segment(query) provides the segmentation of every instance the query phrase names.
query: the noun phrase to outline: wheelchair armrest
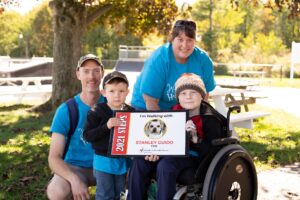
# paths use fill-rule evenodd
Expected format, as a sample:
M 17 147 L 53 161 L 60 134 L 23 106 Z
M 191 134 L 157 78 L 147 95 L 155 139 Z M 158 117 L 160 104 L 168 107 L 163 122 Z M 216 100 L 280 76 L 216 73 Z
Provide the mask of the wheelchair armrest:
M 216 139 L 212 140 L 212 145 L 214 146 L 218 146 L 228 144 L 239 144 L 240 142 L 238 138 L 230 137 L 226 138 L 224 138 Z

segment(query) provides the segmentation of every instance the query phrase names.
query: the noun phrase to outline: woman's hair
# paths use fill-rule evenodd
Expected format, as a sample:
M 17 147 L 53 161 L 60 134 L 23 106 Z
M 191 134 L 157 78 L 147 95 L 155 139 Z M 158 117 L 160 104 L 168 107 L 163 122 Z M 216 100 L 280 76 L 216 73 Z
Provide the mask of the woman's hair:
M 168 41 L 172 42 L 176 37 L 182 33 L 183 33 L 187 36 L 191 38 L 196 39 L 196 25 L 194 21 L 184 20 L 177 20 L 174 25 L 170 36 L 170 40 Z

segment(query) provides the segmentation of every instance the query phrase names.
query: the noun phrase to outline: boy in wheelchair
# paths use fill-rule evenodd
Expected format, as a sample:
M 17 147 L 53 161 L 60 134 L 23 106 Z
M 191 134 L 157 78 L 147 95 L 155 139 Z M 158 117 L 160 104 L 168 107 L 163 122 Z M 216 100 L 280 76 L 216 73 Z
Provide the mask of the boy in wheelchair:
M 189 111 L 189 119 L 186 124 L 186 130 L 190 137 L 190 148 L 189 157 L 164 157 L 159 159 L 159 157 L 155 156 L 158 160 L 154 159 L 134 158 L 129 174 L 128 181 L 128 194 L 127 199 L 132 200 L 140 200 L 147 199 L 147 191 L 153 172 L 156 172 L 157 188 L 156 200 L 168 200 L 172 199 L 176 192 L 176 184 L 181 173 L 189 168 L 197 169 L 202 159 L 206 158 L 208 154 L 213 154 L 220 148 L 212 145 L 212 140 L 220 138 L 226 137 L 227 127 L 227 120 L 211 106 L 203 100 L 206 95 L 206 91 L 203 82 L 200 77 L 194 74 L 184 74 L 175 82 L 176 97 L 179 103 L 172 108 L 174 110 L 180 110 L 185 109 Z

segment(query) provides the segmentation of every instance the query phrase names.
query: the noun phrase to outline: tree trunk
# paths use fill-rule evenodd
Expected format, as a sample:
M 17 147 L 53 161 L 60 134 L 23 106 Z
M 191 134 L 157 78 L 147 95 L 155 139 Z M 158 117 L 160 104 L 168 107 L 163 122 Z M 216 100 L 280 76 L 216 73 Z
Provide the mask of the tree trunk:
M 80 86 L 79 82 L 76 78 L 76 72 L 75 74 L 78 59 L 81 55 L 81 38 L 86 28 L 85 6 L 75 7 L 74 3 L 69 5 L 65 5 L 57 0 L 51 2 L 51 6 L 53 13 L 54 38 L 53 51 L 53 57 L 54 59 L 52 71 L 52 108 L 55 108 L 67 99 L 75 94 L 80 91 Z

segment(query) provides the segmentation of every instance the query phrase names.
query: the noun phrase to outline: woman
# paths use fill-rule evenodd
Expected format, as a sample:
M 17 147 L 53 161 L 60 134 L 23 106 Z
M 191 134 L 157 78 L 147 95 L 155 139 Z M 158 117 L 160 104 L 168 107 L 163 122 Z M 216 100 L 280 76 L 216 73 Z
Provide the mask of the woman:
M 195 46 L 196 38 L 196 26 L 195 22 L 186 20 L 177 20 L 172 30 L 169 42 L 155 50 L 149 58 L 145 62 L 144 67 L 134 87 L 131 105 L 139 110 L 168 110 L 176 104 L 174 85 L 177 79 L 184 73 L 193 73 L 198 75 L 203 79 L 207 92 L 212 91 L 216 86 L 213 74 L 213 64 L 207 53 Z

